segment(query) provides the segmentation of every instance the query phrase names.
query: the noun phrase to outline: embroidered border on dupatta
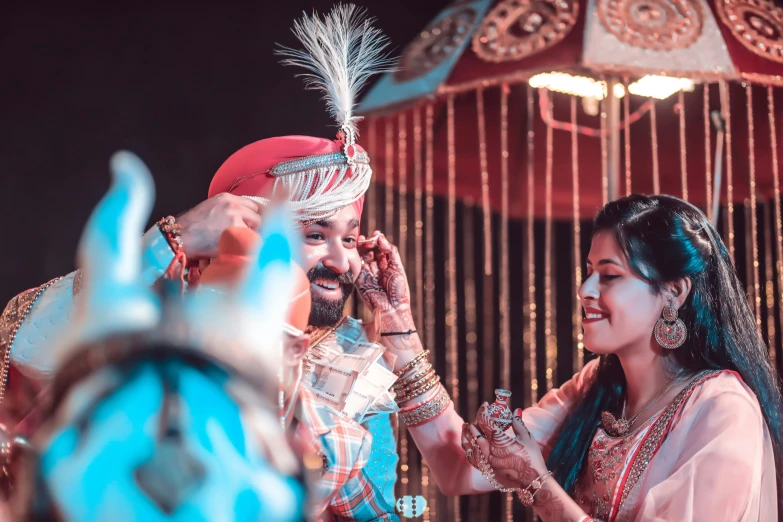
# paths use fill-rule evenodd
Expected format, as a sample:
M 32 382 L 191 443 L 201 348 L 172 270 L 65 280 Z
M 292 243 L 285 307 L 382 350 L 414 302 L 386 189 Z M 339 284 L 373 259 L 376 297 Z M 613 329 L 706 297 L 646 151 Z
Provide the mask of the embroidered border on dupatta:
M 675 398 L 672 402 L 654 423 L 632 457 L 632 462 L 623 475 L 617 485 L 621 487 L 622 495 L 615 495 L 615 501 L 610 512 L 609 521 L 614 521 L 618 514 L 621 506 L 629 496 L 633 488 L 641 478 L 671 429 L 675 417 L 690 397 L 695 389 L 704 382 L 725 373 L 736 373 L 728 370 L 717 371 L 713 370 L 706 370 L 699 373 Z

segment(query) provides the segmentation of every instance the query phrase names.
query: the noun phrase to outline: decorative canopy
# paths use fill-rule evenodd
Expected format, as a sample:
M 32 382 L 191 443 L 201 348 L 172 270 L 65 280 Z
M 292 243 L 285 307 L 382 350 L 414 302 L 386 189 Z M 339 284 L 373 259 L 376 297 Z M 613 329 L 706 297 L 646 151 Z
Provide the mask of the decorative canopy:
M 630 191 L 671 193 L 707 207 L 718 134 L 709 114 L 718 110 L 728 125 L 723 192 L 725 204 L 727 176 L 731 176 L 733 201 L 748 199 L 751 169 L 759 196 L 773 193 L 770 115 L 774 117 L 783 101 L 774 86 L 783 85 L 783 11 L 770 0 L 737 1 L 673 0 L 500 0 L 457 1 L 442 11 L 403 51 L 399 70 L 383 76 L 363 100 L 360 110 L 373 117 L 375 129 L 364 136 L 375 136 L 375 143 L 367 143 L 380 182 L 397 187 L 399 172 L 414 173 L 415 158 L 408 146 L 405 169 L 399 169 L 399 135 L 416 136 L 412 112 L 424 113 L 423 104 L 433 104 L 433 190 L 440 195 L 447 194 L 449 157 L 447 99 L 454 100 L 455 191 L 458 199 L 482 200 L 481 174 L 486 171 L 491 205 L 496 212 L 501 208 L 501 171 L 508 160 L 511 216 L 525 216 L 526 171 L 532 158 L 536 202 L 543 202 L 546 188 L 543 179 L 548 167 L 553 171 L 552 213 L 556 218 L 573 216 L 572 168 L 579 168 L 581 215 L 592 216 L 606 199 L 605 178 L 615 167 L 619 195 Z M 505 105 L 508 116 L 508 150 L 504 153 L 501 141 L 501 114 Z M 486 169 L 482 168 L 481 137 L 485 135 Z M 533 154 L 529 157 L 528 130 L 533 130 Z M 576 130 L 576 154 L 572 156 L 572 128 Z M 577 95 L 577 109 L 571 114 L 572 95 Z M 535 214 L 544 214 L 544 205 L 536 205 Z M 528 105 L 527 90 L 532 91 L 533 105 Z M 547 127 L 554 131 L 547 146 Z
M 637 77 L 645 75 L 679 76 L 704 81 L 723 79 L 744 79 L 766 83 L 783 84 L 783 9 L 771 0 L 507 0 L 458 0 L 442 11 L 403 51 L 399 71 L 386 74 L 364 98 L 360 108 L 364 113 L 376 112 L 432 95 L 463 91 L 528 78 L 537 73 L 559 71 L 596 76 L 604 74 Z

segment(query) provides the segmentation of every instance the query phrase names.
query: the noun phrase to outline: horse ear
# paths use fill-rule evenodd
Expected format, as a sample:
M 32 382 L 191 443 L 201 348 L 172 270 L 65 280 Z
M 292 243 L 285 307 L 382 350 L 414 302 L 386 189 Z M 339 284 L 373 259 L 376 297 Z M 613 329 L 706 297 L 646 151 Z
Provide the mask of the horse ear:
M 233 285 L 213 286 L 203 284 L 195 291 L 185 296 L 184 313 L 187 326 L 199 348 L 209 352 L 218 359 L 223 360 L 263 381 L 265 377 L 274 377 L 282 361 L 281 357 L 280 342 L 294 284 L 292 266 L 299 243 L 291 216 L 283 206 L 271 206 L 265 213 L 259 239 L 247 256 L 247 266 L 241 271 L 242 275 Z
M 149 286 L 144 284 L 141 277 L 141 237 L 150 215 L 155 195 L 151 174 L 143 162 L 131 152 L 118 152 L 111 159 L 112 182 L 109 190 L 94 209 L 84 229 L 78 250 L 77 263 L 82 272 L 82 289 L 75 304 L 74 320 L 55 353 L 59 360 L 66 358 L 70 348 L 115 334 L 124 334 L 148 330 L 155 327 L 160 319 L 161 309 L 159 301 Z
M 292 265 L 296 260 L 298 242 L 291 215 L 283 205 L 268 207 L 265 213 L 260 242 L 241 281 L 233 291 L 237 306 L 243 311 L 239 316 L 238 332 L 248 344 L 261 355 L 274 357 L 279 365 L 279 356 L 278 343 L 281 337 L 294 285 L 294 276 Z

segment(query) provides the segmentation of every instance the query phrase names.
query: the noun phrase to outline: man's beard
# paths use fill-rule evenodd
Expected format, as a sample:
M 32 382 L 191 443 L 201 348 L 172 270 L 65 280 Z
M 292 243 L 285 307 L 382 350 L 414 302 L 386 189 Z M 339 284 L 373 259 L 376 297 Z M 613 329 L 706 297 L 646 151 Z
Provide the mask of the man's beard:
M 341 285 L 342 297 L 337 299 L 330 299 L 319 295 L 313 294 L 311 311 L 308 324 L 316 327 L 328 327 L 335 326 L 342 318 L 345 305 L 353 290 L 353 276 L 350 270 L 342 274 L 338 274 L 327 268 L 320 264 L 310 270 L 307 275 L 312 284 L 316 280 L 326 280 L 333 281 Z

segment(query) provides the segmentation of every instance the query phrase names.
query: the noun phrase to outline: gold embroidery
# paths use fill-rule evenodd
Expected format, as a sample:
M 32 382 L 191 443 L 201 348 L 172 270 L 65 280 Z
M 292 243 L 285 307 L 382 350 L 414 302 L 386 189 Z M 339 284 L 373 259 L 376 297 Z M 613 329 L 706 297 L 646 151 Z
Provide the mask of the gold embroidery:
M 577 498 L 579 503 L 584 506 L 585 511 L 606 520 L 610 513 L 613 495 L 620 479 L 629 457 L 638 446 L 650 427 L 653 418 L 641 427 L 625 437 L 611 437 L 599 428 L 588 452 L 588 464 L 583 471 L 579 481 Z
M 664 51 L 687 48 L 697 40 L 701 34 L 704 16 L 700 2 L 696 0 L 599 0 L 597 9 L 599 18 L 604 28 L 619 40 L 632 46 L 647 49 Z
M 620 501 L 621 505 L 627 499 L 631 491 L 642 476 L 668 433 L 669 423 L 682 405 L 690 396 L 693 390 L 706 378 L 717 376 L 721 373 L 709 370 L 699 373 L 675 398 L 655 422 L 645 439 L 631 466 L 628 476 L 624 485 Z
M 742 45 L 755 54 L 783 64 L 783 10 L 771 0 L 718 0 L 715 4 L 720 19 L 730 30 L 734 36 Z
M 485 18 L 472 40 L 472 48 L 477 55 L 484 60 L 492 62 L 499 62 L 519 60 L 548 48 L 564 39 L 575 26 L 580 6 L 576 0 L 505 0 L 497 5 Z
M 0 405 L 3 402 L 7 385 L 12 346 L 19 329 L 37 300 L 47 288 L 63 278 L 58 277 L 39 287 L 28 290 L 18 295 L 10 301 L 0 317 L 0 353 L 2 353 L 2 362 L 0 368 Z

